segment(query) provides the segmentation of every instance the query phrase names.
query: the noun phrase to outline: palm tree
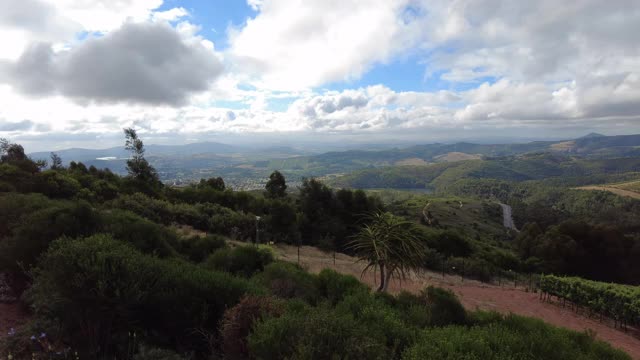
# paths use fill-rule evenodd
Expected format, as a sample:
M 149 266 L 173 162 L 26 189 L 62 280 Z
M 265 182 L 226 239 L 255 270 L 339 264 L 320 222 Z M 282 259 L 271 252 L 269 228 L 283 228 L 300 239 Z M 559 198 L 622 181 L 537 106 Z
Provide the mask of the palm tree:
M 381 212 L 370 215 L 368 224 L 363 226 L 360 231 L 348 245 L 355 252 L 359 260 L 367 263 L 363 273 L 369 270 L 380 271 L 380 283 L 377 292 L 386 292 L 392 275 L 404 279 L 410 271 L 422 269 L 427 248 L 423 241 L 419 238 L 416 225 L 410 222 L 386 212 Z

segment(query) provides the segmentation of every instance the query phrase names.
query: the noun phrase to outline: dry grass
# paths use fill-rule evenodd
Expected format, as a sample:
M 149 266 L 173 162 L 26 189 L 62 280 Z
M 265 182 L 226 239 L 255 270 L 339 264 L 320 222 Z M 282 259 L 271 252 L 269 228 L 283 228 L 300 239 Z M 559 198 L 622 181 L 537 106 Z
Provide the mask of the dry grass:
M 399 166 L 424 166 L 429 165 L 429 163 L 422 159 L 413 157 L 415 158 L 409 158 L 397 161 L 396 161 L 394 165 Z
M 440 162 L 454 162 L 468 160 L 475 160 L 480 159 L 483 157 L 481 155 L 477 154 L 471 154 L 459 152 L 449 152 L 449 153 L 442 155 L 436 156 L 435 159 Z
M 550 145 L 550 148 L 555 151 L 567 151 L 572 149 L 575 145 L 575 141 L 564 141 L 566 142 L 561 142 Z
M 621 185 L 598 185 L 596 186 L 588 186 L 578 187 L 577 189 L 583 190 L 600 191 L 606 191 L 622 196 L 630 197 L 636 199 L 640 199 L 640 192 L 632 191 L 623 189 L 618 187 Z

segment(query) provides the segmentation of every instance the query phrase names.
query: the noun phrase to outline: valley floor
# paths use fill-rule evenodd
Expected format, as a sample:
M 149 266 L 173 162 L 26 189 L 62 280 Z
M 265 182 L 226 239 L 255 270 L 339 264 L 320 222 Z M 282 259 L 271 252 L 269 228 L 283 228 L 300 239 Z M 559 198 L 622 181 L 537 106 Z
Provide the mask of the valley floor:
M 413 292 L 419 292 L 428 285 L 433 285 L 448 288 L 456 293 L 465 307 L 470 310 L 480 309 L 497 311 L 503 313 L 511 313 L 538 318 L 551 324 L 579 331 L 593 330 L 598 338 L 608 342 L 614 346 L 623 350 L 635 359 L 640 359 L 640 339 L 637 332 L 631 330 L 627 333 L 613 328 L 612 324 L 603 323 L 596 318 L 590 318 L 586 315 L 580 315 L 568 308 L 564 308 L 559 304 L 544 302 L 539 299 L 539 294 L 525 291 L 519 288 L 497 286 L 466 279 L 462 282 L 459 276 L 442 275 L 432 272 L 426 272 L 401 282 L 397 280 L 393 281 L 389 288 L 391 292 L 398 292 L 402 290 Z M 300 248 L 300 264 L 309 271 L 316 273 L 325 268 L 330 268 L 342 273 L 356 276 L 373 287 L 375 283 L 374 273 L 368 272 L 361 277 L 363 264 L 355 262 L 355 258 L 342 254 L 337 254 L 334 262 L 333 254 L 323 252 L 315 248 L 305 246 Z M 292 262 L 298 262 L 298 247 L 279 245 L 274 248 L 278 258 Z

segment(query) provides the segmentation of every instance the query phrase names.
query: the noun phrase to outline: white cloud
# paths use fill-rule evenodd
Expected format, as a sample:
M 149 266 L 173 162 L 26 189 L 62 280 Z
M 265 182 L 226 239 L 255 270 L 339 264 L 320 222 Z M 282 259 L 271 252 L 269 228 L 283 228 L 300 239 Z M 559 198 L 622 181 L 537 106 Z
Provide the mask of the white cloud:
M 250 1 L 249 4 L 260 11 L 255 18 L 247 20 L 246 25 L 240 29 L 230 29 L 231 48 L 229 52 L 239 71 L 253 74 L 257 86 L 275 90 L 298 90 L 322 85 L 330 82 L 357 79 L 375 64 L 385 62 L 411 45 L 410 38 L 412 23 L 403 22 L 401 16 L 409 0 L 374 0 L 370 1 L 344 0 L 339 2 L 320 0 L 267 0 L 263 1 Z
M 82 102 L 117 102 L 179 105 L 184 104 L 192 93 L 208 90 L 210 83 L 223 71 L 223 66 L 214 52 L 202 45 L 201 41 L 189 34 L 183 37 L 166 23 L 126 23 L 121 27 L 101 37 L 88 39 L 71 49 L 54 53 L 50 44 L 38 43 L 33 45 L 15 62 L 0 62 L 0 82 L 6 82 L 27 95 L 44 95 L 61 94 Z
M 173 9 L 158 12 L 163 0 L 26 0 L 22 1 L 0 0 L 0 8 L 12 10 L 0 13 L 0 32 L 3 42 L 0 58 L 15 64 L 25 49 L 33 48 L 29 61 L 43 65 L 11 79 L 29 93 L 54 94 L 46 98 L 29 98 L 0 83 L 0 133 L 43 135 L 45 130 L 74 133 L 119 133 L 122 126 L 135 125 L 148 134 L 221 132 L 232 133 L 305 132 L 315 134 L 360 133 L 370 136 L 404 131 L 409 135 L 469 131 L 475 134 L 502 129 L 507 135 L 516 128 L 539 129 L 555 134 L 560 129 L 620 129 L 626 133 L 640 127 L 640 5 L 636 0 L 524 1 L 498 0 L 340 0 L 246 0 L 256 13 L 239 27 L 229 29 L 229 49 L 220 50 L 199 33 L 201 27 L 178 2 Z M 79 92 L 60 91 L 61 83 L 43 75 L 60 68 L 60 59 L 118 33 L 127 24 L 153 24 L 172 29 L 187 48 L 198 48 L 218 62 L 224 62 L 226 70 L 213 84 L 199 85 L 177 97 L 183 101 L 126 101 L 127 91 L 109 91 L 109 97 L 129 104 L 78 102 Z M 420 92 L 392 90 L 385 84 L 361 87 L 357 80 L 375 66 L 410 56 L 420 58 L 425 67 L 427 86 L 433 82 L 450 90 Z M 144 79 L 157 79 L 170 94 L 182 78 L 163 70 Z M 353 89 L 341 91 L 320 90 L 334 82 L 352 84 Z M 293 101 L 285 111 L 270 111 L 274 102 L 286 108 L 286 99 Z M 100 87 L 106 87 L 109 79 L 88 77 Z M 177 108 L 147 105 L 153 103 L 181 104 Z M 135 89 L 145 82 L 136 81 L 128 90 Z M 151 91 L 137 91 L 151 97 L 158 86 Z M 48 46 L 32 47 L 35 42 L 46 42 Z

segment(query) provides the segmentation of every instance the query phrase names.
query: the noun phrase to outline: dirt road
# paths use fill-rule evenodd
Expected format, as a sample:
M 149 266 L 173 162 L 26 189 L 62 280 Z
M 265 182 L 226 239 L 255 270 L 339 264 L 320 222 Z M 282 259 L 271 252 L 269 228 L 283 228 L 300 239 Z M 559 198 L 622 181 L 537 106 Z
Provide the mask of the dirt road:
M 427 286 L 432 285 L 449 288 L 457 294 L 465 307 L 470 310 L 480 309 L 485 310 L 492 310 L 507 314 L 511 313 L 538 318 L 551 324 L 579 331 L 584 331 L 588 329 L 595 331 L 597 337 L 625 351 L 635 359 L 640 359 L 640 338 L 635 335 L 615 329 L 610 324 L 602 323 L 595 319 L 591 319 L 584 315 L 577 314 L 568 308 L 564 308 L 557 304 L 553 304 L 540 301 L 538 294 L 527 292 L 522 289 L 505 288 L 470 280 L 461 281 L 461 277 L 447 275 L 443 278 L 441 274 L 427 272 L 420 275 L 414 275 L 409 279 L 402 282 L 395 280 L 389 285 L 389 291 L 396 292 L 403 290 L 414 292 L 419 292 Z M 336 255 L 335 266 L 332 253 L 325 253 L 315 248 L 306 246 L 301 248 L 300 255 L 300 263 L 310 271 L 316 273 L 325 268 L 331 268 L 339 272 L 360 277 L 364 265 L 356 263 L 354 258 L 341 254 Z M 275 246 L 277 256 L 281 259 L 297 263 L 297 248 L 290 246 Z M 367 273 L 360 279 L 374 288 L 376 280 L 372 273 Z

